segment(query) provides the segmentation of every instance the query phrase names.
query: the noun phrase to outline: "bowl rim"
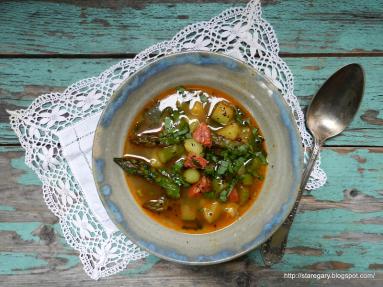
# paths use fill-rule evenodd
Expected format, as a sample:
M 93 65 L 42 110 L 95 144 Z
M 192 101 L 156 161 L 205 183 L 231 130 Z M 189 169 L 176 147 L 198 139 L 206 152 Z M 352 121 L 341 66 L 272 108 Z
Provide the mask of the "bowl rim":
M 293 207 L 299 191 L 299 183 L 301 182 L 304 164 L 304 151 L 301 134 L 298 128 L 297 123 L 287 103 L 282 94 L 269 77 L 263 74 L 247 63 L 239 59 L 222 53 L 207 51 L 186 51 L 182 52 L 177 52 L 162 56 L 144 65 L 134 72 L 117 87 L 108 100 L 100 116 L 94 135 L 94 144 L 100 128 L 100 124 L 107 110 L 107 107 L 131 79 L 148 70 L 151 66 L 155 65 L 159 62 L 170 58 L 188 55 L 198 55 L 210 57 L 222 57 L 232 61 L 253 71 L 264 81 L 267 82 L 280 97 L 282 104 L 292 119 L 292 127 L 296 136 L 297 134 L 298 150 L 297 155 L 299 163 L 297 174 L 298 174 L 298 183 L 294 191 L 294 196 L 290 196 L 286 203 L 288 208 L 282 211 L 282 214 L 264 238 L 256 242 L 256 240 L 251 241 L 251 244 L 239 252 L 222 258 L 209 261 L 192 261 L 182 260 L 172 257 L 166 255 L 149 248 L 141 244 L 139 239 L 127 234 L 126 230 L 119 229 L 128 239 L 141 248 L 158 257 L 173 262 L 188 265 L 211 265 L 226 262 L 242 256 L 258 247 L 267 240 L 276 232 L 286 219 Z M 100 186 L 97 181 L 98 175 L 96 167 L 94 155 L 95 146 L 93 143 L 92 150 L 92 172 L 98 194 L 103 205 L 109 217 L 116 226 L 121 226 L 116 221 L 115 215 L 106 203 Z M 275 215 L 270 218 L 275 219 Z

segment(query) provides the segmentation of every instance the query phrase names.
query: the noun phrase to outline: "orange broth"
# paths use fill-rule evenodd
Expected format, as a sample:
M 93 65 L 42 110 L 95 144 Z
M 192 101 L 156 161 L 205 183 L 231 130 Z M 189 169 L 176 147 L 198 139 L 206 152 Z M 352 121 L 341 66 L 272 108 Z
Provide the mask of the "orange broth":
M 167 210 L 160 213 L 156 213 L 146 209 L 142 208 L 145 214 L 160 224 L 167 227 L 180 232 L 198 234 L 212 232 L 224 228 L 238 220 L 252 205 L 256 200 L 262 188 L 264 180 L 256 179 L 248 188 L 250 192 L 249 200 L 244 204 L 238 207 L 237 215 L 233 216 L 225 212 L 213 223 L 209 223 L 203 220 L 202 214 L 198 214 L 195 222 L 188 222 L 181 219 L 181 212 L 180 208 L 181 202 L 186 202 L 190 205 L 200 210 L 203 206 L 211 204 L 215 200 L 203 197 L 189 198 L 187 194 L 187 188 L 181 187 L 181 195 L 179 199 L 169 199 L 169 206 Z M 245 117 L 250 120 L 250 126 L 256 128 L 260 131 L 256 122 L 241 104 L 232 97 L 216 89 L 208 87 L 192 85 L 194 86 L 184 86 L 187 91 L 201 91 L 209 94 L 208 103 L 204 106 L 207 116 L 201 118 L 190 113 L 186 113 L 188 120 L 197 119 L 201 121 L 206 121 L 211 114 L 214 104 L 221 101 L 226 101 L 235 106 L 239 107 L 244 113 Z M 126 174 L 126 179 L 129 187 L 138 205 L 142 206 L 146 201 L 158 198 L 165 193 L 161 187 L 138 176 L 134 176 Z M 132 133 L 136 124 L 142 119 L 144 111 L 151 107 L 159 101 L 162 108 L 169 106 L 175 106 L 176 101 L 183 101 L 182 96 L 173 88 L 162 93 L 145 105 L 145 107 L 137 114 L 129 131 L 128 135 Z M 125 155 L 132 155 L 144 158 L 151 162 L 158 161 L 156 154 L 162 147 L 146 147 L 131 143 L 128 136 L 125 143 L 124 151 Z M 261 177 L 265 178 L 267 170 L 267 165 L 259 167 L 259 173 Z M 217 126 L 209 120 L 208 125 L 213 131 L 217 130 Z M 174 160 L 162 165 L 166 169 L 174 164 Z M 262 148 L 266 153 L 266 145 L 262 142 Z M 221 203 L 223 207 L 228 205 L 230 203 Z

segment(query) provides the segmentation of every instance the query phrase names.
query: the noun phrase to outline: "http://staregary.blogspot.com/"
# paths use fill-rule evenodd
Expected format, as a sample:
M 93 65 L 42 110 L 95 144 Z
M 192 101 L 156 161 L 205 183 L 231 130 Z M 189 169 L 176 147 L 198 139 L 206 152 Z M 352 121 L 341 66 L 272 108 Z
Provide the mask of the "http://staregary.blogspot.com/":
M 300 272 L 292 273 L 288 272 L 290 273 L 284 273 L 283 276 L 284 279 L 292 279 L 290 280 L 299 279 L 309 279 L 326 280 L 341 279 L 339 280 L 361 279 L 374 279 L 375 277 L 375 273 L 337 273 L 333 272 L 329 273 L 308 273 Z

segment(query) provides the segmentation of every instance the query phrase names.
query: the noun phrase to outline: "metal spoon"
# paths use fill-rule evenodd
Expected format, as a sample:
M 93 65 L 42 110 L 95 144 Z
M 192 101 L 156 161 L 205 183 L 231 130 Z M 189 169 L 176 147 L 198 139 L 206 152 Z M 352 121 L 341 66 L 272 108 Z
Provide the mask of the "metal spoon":
M 293 222 L 299 203 L 313 167 L 318 156 L 320 148 L 326 140 L 339 134 L 349 125 L 357 111 L 363 96 L 364 86 L 364 73 L 362 67 L 357 64 L 350 64 L 340 69 L 325 82 L 314 97 L 308 108 L 306 116 L 306 124 L 314 138 L 314 145 L 312 153 L 302 177 L 300 188 L 294 205 L 292 210 L 286 219 L 276 232 L 261 246 L 261 252 L 265 265 L 268 266 L 280 262 L 284 254 L 289 231 Z

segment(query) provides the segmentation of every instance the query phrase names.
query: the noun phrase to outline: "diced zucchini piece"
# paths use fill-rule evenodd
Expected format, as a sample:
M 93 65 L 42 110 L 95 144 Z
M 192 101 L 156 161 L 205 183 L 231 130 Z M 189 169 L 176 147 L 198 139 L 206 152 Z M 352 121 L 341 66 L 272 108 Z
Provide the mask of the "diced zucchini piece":
M 248 186 L 252 185 L 253 181 L 253 177 L 249 174 L 247 173 L 243 175 L 242 178 L 242 183 L 243 185 Z
M 187 203 L 181 203 L 181 219 L 185 221 L 192 221 L 196 219 L 197 210 L 194 207 Z
M 224 208 L 224 212 L 228 214 L 231 217 L 237 217 L 238 215 L 238 208 L 239 208 L 238 204 L 234 203 L 230 203 L 226 204 Z
M 186 139 L 184 142 L 184 146 L 187 151 L 196 155 L 201 156 L 203 152 L 203 146 L 199 143 L 193 139 Z
M 195 169 L 188 169 L 183 173 L 184 178 L 187 182 L 192 184 L 198 182 L 200 178 L 200 173 Z
M 211 203 L 202 208 L 202 213 L 206 221 L 211 224 L 212 223 L 213 223 L 221 216 L 222 210 L 222 205 L 217 201 L 215 201 Z
M 220 178 L 214 178 L 212 181 L 212 188 L 214 192 L 218 194 L 219 193 L 223 190 L 226 186 L 225 182 Z
M 233 108 L 230 105 L 223 101 L 217 103 L 212 113 L 211 118 L 218 123 L 223 125 L 227 125 L 233 118 L 235 113 Z
M 239 169 L 237 173 L 237 174 L 241 176 L 245 174 L 246 172 L 246 166 L 244 165 L 242 165 Z
M 251 161 L 247 168 L 248 172 L 252 174 L 253 176 L 258 177 L 259 175 L 259 170 L 262 165 L 267 165 L 267 163 L 266 159 L 261 152 L 260 154 L 259 152 L 260 156 L 254 157 Z
M 162 166 L 162 164 L 159 158 L 158 152 L 153 152 L 150 159 L 150 165 L 153 167 L 158 168 Z
M 160 162 L 165 163 L 171 159 L 173 157 L 174 153 L 173 146 L 169 146 L 169 147 L 162 148 L 158 153 L 158 157 L 160 161 Z
M 239 204 L 242 205 L 246 204 L 249 199 L 250 195 L 249 189 L 243 186 L 240 186 L 239 189 Z
M 217 134 L 222 136 L 230 140 L 234 140 L 237 138 L 240 131 L 240 128 L 238 124 L 234 122 L 230 124 L 217 131 Z
M 173 157 L 182 155 L 184 151 L 184 148 L 180 145 L 173 145 L 171 146 L 165 147 L 161 149 L 158 153 L 158 158 L 161 163 L 165 163 L 172 159 Z
M 200 101 L 196 101 L 193 106 L 191 110 L 190 109 L 191 114 L 197 117 L 201 118 L 206 116 L 205 113 L 205 111 L 203 105 Z

